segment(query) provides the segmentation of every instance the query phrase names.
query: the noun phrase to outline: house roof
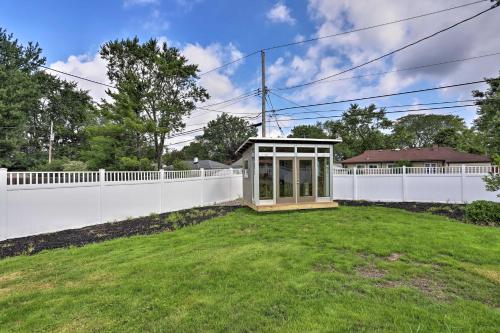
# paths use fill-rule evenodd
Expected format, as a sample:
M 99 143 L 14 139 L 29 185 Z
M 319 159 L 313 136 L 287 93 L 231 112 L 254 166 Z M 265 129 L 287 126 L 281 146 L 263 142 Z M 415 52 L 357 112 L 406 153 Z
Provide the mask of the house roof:
M 442 161 L 446 163 L 457 163 L 490 162 L 492 161 L 489 157 L 482 155 L 461 152 L 449 147 L 434 147 L 430 148 L 414 148 L 398 150 L 368 150 L 361 154 L 342 161 L 343 164 L 353 164 L 357 163 L 382 162 L 411 161 Z
M 257 143 L 279 143 L 300 144 L 328 144 L 332 145 L 343 141 L 340 139 L 322 139 L 300 138 L 274 138 L 250 137 L 240 146 L 236 152 L 237 156 L 241 154 L 249 148 L 252 144 Z
M 216 161 L 210 160 L 199 160 L 198 163 L 194 163 L 194 161 L 190 160 L 184 162 L 187 163 L 191 169 L 202 169 L 200 168 L 207 169 L 220 169 L 229 168 L 229 166 L 225 164 Z

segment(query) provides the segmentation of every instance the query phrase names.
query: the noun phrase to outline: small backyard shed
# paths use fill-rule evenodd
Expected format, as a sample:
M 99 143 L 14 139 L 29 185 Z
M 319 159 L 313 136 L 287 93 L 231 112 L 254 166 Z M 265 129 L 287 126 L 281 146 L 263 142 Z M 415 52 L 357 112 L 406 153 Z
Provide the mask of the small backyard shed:
M 246 204 L 257 211 L 272 211 L 294 209 L 307 209 L 337 207 L 337 203 L 333 202 L 331 169 L 333 164 L 333 145 L 340 142 L 340 139 L 312 139 L 290 138 L 264 138 L 250 137 L 237 151 L 237 155 L 241 156 L 243 161 L 243 198 Z

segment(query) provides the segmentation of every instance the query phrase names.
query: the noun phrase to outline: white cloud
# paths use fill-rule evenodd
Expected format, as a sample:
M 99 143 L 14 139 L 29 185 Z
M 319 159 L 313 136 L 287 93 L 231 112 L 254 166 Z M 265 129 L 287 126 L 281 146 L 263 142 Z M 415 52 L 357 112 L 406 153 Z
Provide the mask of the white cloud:
M 106 61 L 99 56 L 99 54 L 95 54 L 94 56 L 82 55 L 77 56 L 73 55 L 69 56 L 66 61 L 60 61 L 50 64 L 50 68 L 61 71 L 109 85 L 111 84 L 107 77 Z M 72 77 L 63 74 L 51 73 L 56 75 L 63 79 L 76 82 L 81 89 L 88 90 L 91 97 L 97 102 L 104 98 L 107 98 L 106 90 L 110 88 L 94 83 Z
M 303 35 L 299 34 L 297 34 L 294 38 L 294 42 L 302 42 L 306 39 L 305 38 Z
M 146 5 L 159 4 L 160 1 L 158 0 L 124 0 L 123 5 L 124 3 L 124 7 L 137 6 L 135 5 L 141 6 Z
M 192 63 L 198 64 L 200 71 L 204 72 L 219 66 L 228 61 L 241 57 L 241 53 L 234 45 L 230 44 L 224 46 L 219 44 L 211 44 L 207 46 L 196 44 L 178 45 L 182 52 L 188 59 Z M 201 77 L 199 82 L 210 94 L 211 98 L 201 105 L 215 104 L 241 95 L 246 92 L 246 87 L 240 87 L 234 82 L 232 75 L 234 71 L 241 62 L 230 67 L 212 72 Z M 57 61 L 49 66 L 52 68 L 105 83 L 110 84 L 106 74 L 106 62 L 97 54 L 92 57 L 84 55 L 76 56 L 72 55 L 65 61 Z M 223 107 L 223 111 L 239 115 L 253 121 L 250 117 L 257 115 L 260 109 L 260 101 L 251 95 L 248 99 L 210 107 L 210 109 L 219 109 Z M 198 128 L 216 118 L 221 113 L 198 109 L 192 112 L 191 117 L 186 117 L 186 130 Z M 105 92 L 107 88 L 96 84 L 73 78 L 68 78 L 59 73 L 59 76 L 76 82 L 80 88 L 87 90 L 96 101 L 107 97 Z M 191 139 L 202 132 L 191 134 L 170 139 L 167 143 L 174 143 Z M 186 142 L 169 148 L 179 148 L 190 143 Z M 167 37 L 159 37 L 160 41 L 167 41 Z M 172 42 L 169 44 L 177 44 Z
M 267 18 L 272 22 L 278 23 L 282 23 L 295 24 L 295 19 L 291 16 L 291 12 L 289 8 L 284 4 L 280 2 L 277 2 L 267 13 Z
M 497 52 L 500 44 L 495 13 L 488 13 L 476 19 L 384 59 L 325 81 L 299 89 L 284 91 L 285 96 L 301 104 L 338 100 L 403 91 L 419 85 L 436 86 L 476 80 L 497 75 L 499 56 L 441 66 L 431 67 L 424 70 L 406 71 L 355 79 L 339 81 L 339 79 L 371 73 L 388 71 Z M 449 26 L 490 6 L 489 1 L 453 11 L 341 36 L 322 39 L 316 42 L 305 44 L 306 48 L 297 48 L 293 56 L 284 58 L 269 67 L 275 70 L 271 76 L 272 87 L 291 86 L 332 75 L 376 57 Z M 338 33 L 348 29 L 357 29 L 394 20 L 434 11 L 457 5 L 455 1 L 449 0 L 443 1 L 423 0 L 416 2 L 381 0 L 368 1 L 328 0 L 309 0 L 308 11 L 316 26 L 315 36 L 324 36 Z M 466 86 L 459 89 L 444 90 L 437 93 L 448 99 L 459 98 L 470 98 L 470 91 L 481 87 L 475 86 Z M 376 102 L 382 105 L 391 103 L 391 99 L 380 99 L 366 102 Z

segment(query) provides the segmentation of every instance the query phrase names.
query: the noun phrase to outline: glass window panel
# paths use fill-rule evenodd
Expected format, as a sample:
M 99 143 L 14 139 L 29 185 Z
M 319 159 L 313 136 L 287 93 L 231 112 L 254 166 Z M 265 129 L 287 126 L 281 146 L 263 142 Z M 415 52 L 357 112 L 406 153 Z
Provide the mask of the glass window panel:
M 295 148 L 293 147 L 276 147 L 276 152 L 288 152 L 286 153 L 290 152 L 293 153 L 295 152 Z
M 330 161 L 329 157 L 318 157 L 318 197 L 330 197 Z
M 259 199 L 264 200 L 273 200 L 273 159 L 270 157 L 260 157 L 259 160 Z
M 259 148 L 259 152 L 273 152 L 273 147 L 261 146 Z
M 318 153 L 330 153 L 330 148 L 316 148 L 318 149 Z
M 288 197 L 288 198 L 293 197 L 293 184 L 294 186 L 293 180 L 294 176 L 293 175 L 293 160 L 279 160 L 279 197 L 283 198 Z
M 313 160 L 299 160 L 299 195 L 302 197 L 313 196 Z
M 315 151 L 314 147 L 298 147 L 297 150 L 298 153 L 314 153 Z

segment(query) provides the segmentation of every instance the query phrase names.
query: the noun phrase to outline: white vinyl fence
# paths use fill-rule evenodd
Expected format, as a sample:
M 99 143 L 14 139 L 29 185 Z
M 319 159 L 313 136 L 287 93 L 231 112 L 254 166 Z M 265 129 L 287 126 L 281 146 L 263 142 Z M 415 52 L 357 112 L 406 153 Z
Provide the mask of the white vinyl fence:
M 339 200 L 393 201 L 398 202 L 428 202 L 451 203 L 466 203 L 478 200 L 500 201 L 496 193 L 486 191 L 485 184 L 482 178 L 490 173 L 499 173 L 499 167 L 489 166 L 463 166 L 439 167 L 413 167 L 362 169 L 333 169 L 332 175 L 333 179 L 333 189 L 334 199 Z
M 242 175 L 240 169 L 130 172 L 126 171 L 68 172 L 9 172 L 5 169 L 0 169 L 0 240 L 76 228 L 135 217 L 202 206 L 235 199 L 242 196 Z M 489 173 L 499 173 L 499 167 L 477 166 L 460 166 L 431 168 L 422 167 L 378 169 L 332 169 L 334 199 L 339 200 L 393 201 L 424 202 L 463 203 L 479 200 L 500 201 L 495 193 L 486 191 L 482 178 Z
M 237 199 L 242 196 L 242 177 L 240 169 L 195 170 L 181 171 L 146 171 L 142 172 L 116 171 L 64 172 L 9 172 L 5 169 L 0 169 L 0 240 L 76 228 L 135 217 L 184 209 Z

